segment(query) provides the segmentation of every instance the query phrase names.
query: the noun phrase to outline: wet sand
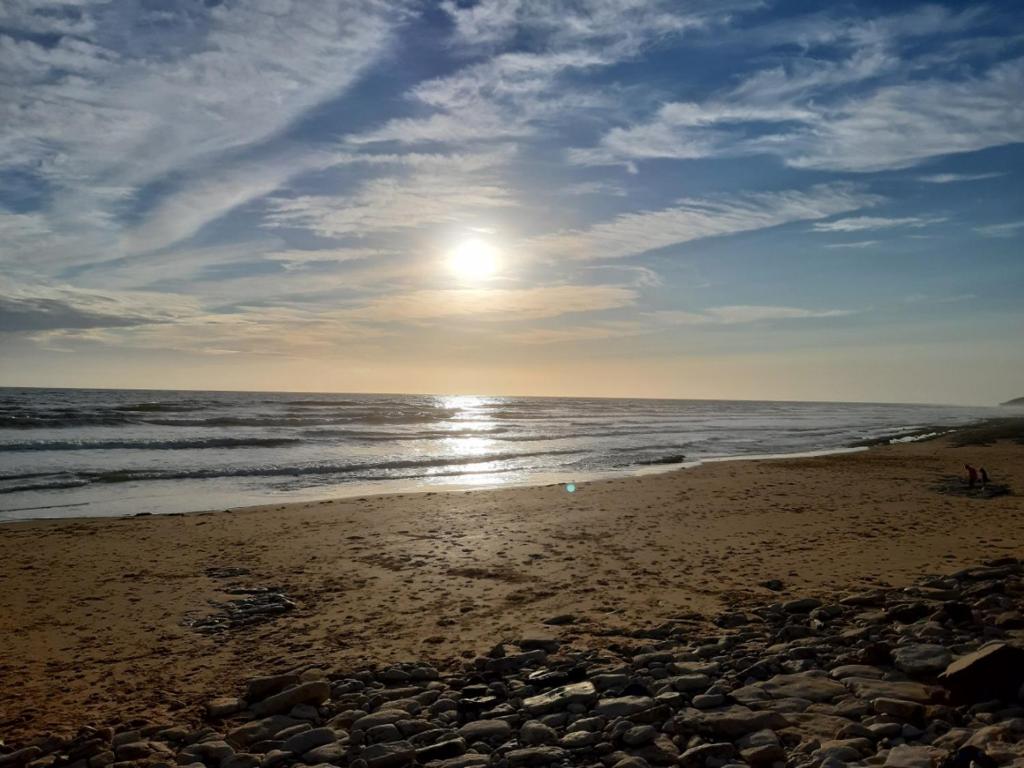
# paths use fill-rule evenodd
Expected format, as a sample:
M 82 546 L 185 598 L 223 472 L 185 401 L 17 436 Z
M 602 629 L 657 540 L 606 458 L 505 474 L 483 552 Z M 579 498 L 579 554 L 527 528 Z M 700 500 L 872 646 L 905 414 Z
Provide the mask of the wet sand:
M 1018 426 L 820 458 L 712 463 L 690 470 L 583 484 L 574 495 L 557 486 L 449 493 L 404 494 L 174 516 L 27 522 L 0 525 L 0 733 L 9 738 L 135 716 L 180 721 L 212 695 L 247 677 L 315 660 L 334 669 L 418 658 L 451 665 L 566 614 L 573 622 L 545 628 L 581 646 L 672 621 L 700 625 L 728 607 L 763 601 L 774 593 L 760 583 L 775 578 L 785 585 L 779 596 L 822 595 L 877 584 L 903 585 L 919 577 L 1006 555 L 1024 556 L 1024 496 L 967 494 L 956 477 L 966 461 L 986 467 L 994 481 L 1024 494 L 1024 447 Z M 219 611 L 231 587 L 272 587 L 296 603 L 296 609 L 264 623 L 204 635 L 186 624 Z

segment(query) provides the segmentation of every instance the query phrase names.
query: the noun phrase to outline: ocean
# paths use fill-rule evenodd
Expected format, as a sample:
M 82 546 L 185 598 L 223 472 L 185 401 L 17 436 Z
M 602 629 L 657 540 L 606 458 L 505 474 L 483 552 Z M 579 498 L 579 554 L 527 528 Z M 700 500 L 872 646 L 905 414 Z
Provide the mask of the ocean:
M 398 395 L 0 388 L 0 521 L 33 518 L 171 513 L 383 492 L 583 481 L 623 473 L 635 473 L 729 457 L 748 457 L 841 450 L 865 441 L 892 438 L 923 427 L 953 427 L 995 415 L 996 409 L 890 404 Z

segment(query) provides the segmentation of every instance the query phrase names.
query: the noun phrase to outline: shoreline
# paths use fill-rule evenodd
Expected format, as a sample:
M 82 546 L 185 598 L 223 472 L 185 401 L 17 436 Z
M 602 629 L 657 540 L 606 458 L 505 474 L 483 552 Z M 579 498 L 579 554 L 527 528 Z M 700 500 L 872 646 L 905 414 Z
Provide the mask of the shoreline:
M 813 449 L 784 453 L 727 455 L 702 458 L 669 463 L 655 462 L 634 465 L 618 470 L 612 469 L 568 476 L 557 472 L 539 472 L 518 481 L 477 485 L 469 482 L 436 486 L 424 485 L 421 479 L 402 486 L 400 481 L 386 480 L 347 484 L 343 483 L 322 494 L 289 494 L 290 498 L 237 506 L 197 509 L 174 512 L 148 512 L 117 515 L 103 515 L 22 517 L 0 520 L 0 528 L 13 524 L 63 520 L 103 520 L 155 516 L 176 516 L 217 512 L 230 512 L 281 504 L 313 504 L 360 497 L 402 495 L 421 493 L 452 493 L 555 486 L 569 483 L 580 484 L 688 470 L 712 463 L 743 461 L 772 461 L 821 457 L 859 452 L 888 445 L 911 443 L 932 440 L 960 432 L 1024 423 L 1024 417 L 1007 416 L 981 419 L 973 423 L 951 427 L 930 426 L 904 430 L 835 448 Z M 88 502 L 1 510 L 0 513 L 85 506 Z
M 966 460 L 987 467 L 994 480 L 1019 493 L 1024 485 L 1024 431 L 1017 424 L 815 458 L 711 462 L 687 471 L 663 471 L 587 483 L 573 495 L 551 485 L 455 492 L 427 491 L 180 514 L 33 520 L 0 527 L 0 612 L 0 634 L 8 640 L 0 677 L 17 682 L 0 705 L 0 730 L 13 736 L 68 727 L 88 715 L 97 722 L 135 714 L 158 720 L 197 716 L 208 693 L 263 672 L 315 662 L 342 669 L 419 658 L 450 670 L 505 638 L 527 631 L 552 631 L 549 621 L 568 614 L 574 619 L 559 630 L 568 646 L 585 650 L 669 620 L 707 628 L 718 614 L 772 599 L 911 584 L 917 577 L 1004 556 L 1024 556 L 1024 518 L 1020 495 L 971 495 L 952 481 Z M 231 625 L 233 600 L 278 600 L 251 624 Z M 990 444 L 985 432 L 1012 431 Z M 781 581 L 780 593 L 763 585 Z

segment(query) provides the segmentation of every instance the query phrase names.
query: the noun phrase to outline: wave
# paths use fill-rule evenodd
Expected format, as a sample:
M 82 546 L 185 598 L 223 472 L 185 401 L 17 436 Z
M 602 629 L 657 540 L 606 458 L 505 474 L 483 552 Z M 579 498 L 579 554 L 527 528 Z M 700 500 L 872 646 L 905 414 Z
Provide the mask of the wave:
M 529 452 L 484 454 L 475 456 L 439 457 L 424 459 L 399 459 L 374 463 L 204 468 L 173 470 L 149 470 L 123 469 L 108 471 L 80 471 L 48 474 L 36 473 L 29 475 L 0 475 L 0 483 L 18 479 L 40 478 L 32 483 L 0 487 L 0 494 L 29 490 L 41 490 L 49 488 L 65 488 L 93 484 L 108 484 L 143 481 L 192 479 L 196 480 L 232 477 L 294 477 L 379 472 L 394 469 L 428 469 L 436 467 L 461 466 L 557 455 L 577 454 L 582 451 L 559 450 Z M 42 478 L 53 478 L 46 482 Z
M 300 438 L 206 438 L 171 440 L 117 440 L 95 441 L 84 440 L 76 441 L 37 441 L 0 444 L 0 452 L 106 450 L 122 449 L 145 450 L 178 450 L 255 447 L 280 447 L 299 444 L 306 442 Z
M 67 412 L 34 413 L 28 414 L 0 415 L 0 429 L 21 429 L 62 428 L 86 426 L 119 426 L 137 423 L 137 419 L 131 418 L 125 414 L 113 412 L 99 412 L 85 413 L 71 411 Z

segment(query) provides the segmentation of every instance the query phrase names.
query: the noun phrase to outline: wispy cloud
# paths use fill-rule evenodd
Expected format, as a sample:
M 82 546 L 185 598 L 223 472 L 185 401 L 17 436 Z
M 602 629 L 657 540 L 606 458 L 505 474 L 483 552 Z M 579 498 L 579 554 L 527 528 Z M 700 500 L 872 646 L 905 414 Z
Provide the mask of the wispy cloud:
M 1007 172 L 991 172 L 987 173 L 972 174 L 956 173 L 944 173 L 919 176 L 918 180 L 926 183 L 937 184 L 944 184 L 982 180 L 1006 176 Z
M 974 230 L 987 237 L 1004 238 L 1015 237 L 1019 231 L 1024 230 L 1024 220 L 1020 220 L 978 227 Z
M 862 241 L 858 241 L 845 243 L 833 243 L 824 245 L 826 248 L 837 249 L 861 249 L 870 247 L 879 243 L 881 241 L 875 240 L 866 240 Z
M 815 223 L 811 228 L 817 232 L 852 232 L 889 229 L 902 227 L 915 228 L 922 228 L 947 221 L 947 217 L 910 217 L 894 218 L 861 216 L 863 217 L 844 218 L 836 221 Z
M 587 260 L 620 258 L 703 238 L 747 232 L 799 221 L 819 219 L 877 204 L 882 199 L 849 184 L 819 185 L 807 191 L 782 191 L 703 199 L 682 199 L 672 206 L 661 210 L 624 214 L 586 229 L 563 232 L 536 238 L 524 245 L 528 251 L 541 256 Z
M 777 321 L 805 320 L 844 317 L 857 314 L 856 310 L 828 309 L 812 309 L 784 306 L 730 305 L 709 308 L 699 311 L 665 310 L 651 314 L 660 323 L 672 325 L 738 325 Z

